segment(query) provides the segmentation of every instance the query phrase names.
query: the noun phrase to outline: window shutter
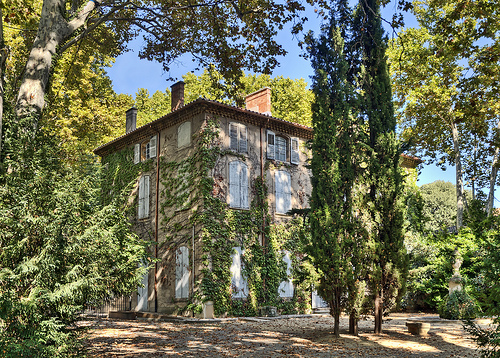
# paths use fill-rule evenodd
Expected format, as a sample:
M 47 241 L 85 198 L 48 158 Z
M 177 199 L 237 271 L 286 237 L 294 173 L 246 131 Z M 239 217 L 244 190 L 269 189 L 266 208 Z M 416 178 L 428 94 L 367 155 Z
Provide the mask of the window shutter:
M 286 272 L 287 276 L 287 279 L 281 282 L 278 290 L 280 297 L 293 297 L 294 290 L 293 283 L 291 277 L 291 263 L 290 254 L 287 250 L 286 252 L 285 250 L 283 260 L 286 264 L 287 268 Z
M 142 217 L 147 218 L 149 215 L 149 206 L 150 186 L 150 177 L 148 176 L 144 176 L 144 209 L 143 213 L 145 215 Z
M 291 208 L 291 181 L 290 174 L 287 172 L 283 171 L 282 182 L 283 193 L 284 203 L 284 213 L 288 212 Z
M 138 218 L 140 219 L 144 217 L 144 177 L 141 177 L 139 181 L 138 206 Z
M 247 287 L 247 281 L 242 272 L 243 266 L 241 258 L 244 251 L 241 250 L 241 247 L 233 247 L 232 264 L 230 268 L 231 276 L 231 280 L 233 291 L 233 298 L 243 298 L 247 297 L 248 288 Z
M 267 133 L 267 158 L 270 159 L 275 159 L 275 133 L 273 132 L 268 130 Z
M 141 147 L 140 144 L 135 144 L 134 149 L 134 164 L 136 164 L 140 162 L 140 151 Z
M 281 171 L 276 171 L 275 174 L 275 196 L 276 212 L 279 213 L 284 213 L 283 190 L 282 186 L 283 186 L 281 178 Z
M 245 125 L 241 125 L 240 127 L 239 144 L 239 152 L 244 153 L 248 152 L 247 151 L 247 128 Z
M 284 138 L 276 135 L 275 140 L 275 159 L 281 161 L 286 161 L 286 156 L 287 140 Z
M 239 161 L 234 161 L 229 163 L 229 206 L 234 208 L 240 207 L 240 190 L 239 186 L 240 182 L 239 175 Z
M 185 246 L 181 246 L 176 252 L 176 272 L 175 295 L 176 298 L 189 298 L 189 249 Z
M 157 149 L 157 137 L 156 135 L 152 137 L 151 138 L 149 144 L 149 158 L 153 158 L 156 157 Z
M 299 155 L 299 143 L 298 138 L 291 138 L 291 163 L 295 164 L 299 164 L 300 160 Z
M 229 126 L 230 146 L 230 150 L 237 152 L 238 150 L 238 126 L 234 123 L 230 123 Z
M 248 172 L 247 165 L 244 163 L 240 162 L 240 178 L 239 176 L 240 182 L 240 207 L 243 208 L 249 208 L 248 201 Z

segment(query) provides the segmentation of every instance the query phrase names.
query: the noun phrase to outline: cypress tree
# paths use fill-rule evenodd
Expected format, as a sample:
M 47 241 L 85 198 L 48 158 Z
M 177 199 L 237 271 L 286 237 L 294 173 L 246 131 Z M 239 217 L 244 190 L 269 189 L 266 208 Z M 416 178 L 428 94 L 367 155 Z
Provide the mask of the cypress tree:
M 375 324 L 374 333 L 381 333 L 384 308 L 390 307 L 403 293 L 408 269 L 408 261 L 403 239 L 404 235 L 403 231 L 404 215 L 402 199 L 403 179 L 399 165 L 400 151 L 395 132 L 396 126 L 386 55 L 387 39 L 384 35 L 380 14 L 380 6 L 376 0 L 361 0 L 355 14 L 354 27 L 355 31 L 353 44 L 357 44 L 355 50 L 359 63 L 357 79 L 360 78 L 361 108 L 361 116 L 368 126 L 368 144 L 370 156 L 364 178 L 366 187 L 362 209 L 365 213 L 365 225 L 370 234 L 372 262 L 368 281 L 374 300 Z
M 314 138 L 311 145 L 312 153 L 311 167 L 312 171 L 312 185 L 310 221 L 311 231 L 311 242 L 307 249 L 310 258 L 320 274 L 319 294 L 330 304 L 330 312 L 334 319 L 334 335 L 339 336 L 339 320 L 341 312 L 345 309 L 351 310 L 359 295 L 359 279 L 362 268 L 361 262 L 363 237 L 362 229 L 353 213 L 353 192 L 359 172 L 359 155 L 358 140 L 360 127 L 357 122 L 358 118 L 355 112 L 355 93 L 352 86 L 347 80 L 349 67 L 344 54 L 344 42 L 342 34 L 346 34 L 346 28 L 341 28 L 332 12 L 330 24 L 324 27 L 318 40 L 308 37 L 309 50 L 314 71 L 312 88 L 316 98 L 312 106 L 313 116 Z M 346 5 L 345 1 L 337 9 Z M 338 11 L 341 17 L 342 11 Z

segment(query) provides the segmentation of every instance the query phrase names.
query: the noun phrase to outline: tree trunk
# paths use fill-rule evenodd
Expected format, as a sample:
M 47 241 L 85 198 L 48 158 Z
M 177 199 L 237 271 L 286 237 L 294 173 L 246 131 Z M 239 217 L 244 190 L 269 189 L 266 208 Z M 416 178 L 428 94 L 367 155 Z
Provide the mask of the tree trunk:
M 459 139 L 459 135 L 456 123 L 452 123 L 452 135 L 454 147 L 454 151 L 456 172 L 456 185 L 457 207 L 457 230 L 459 230 L 463 225 L 464 204 L 465 200 L 463 186 L 463 179 L 461 161 L 461 157 Z
M 500 148 L 497 146 L 495 149 L 494 156 L 492 162 L 490 175 L 489 182 L 489 191 L 487 205 L 487 212 L 488 216 L 491 216 L 494 202 L 494 198 L 495 186 L 498 170 L 499 160 L 499 152 Z M 498 121 L 497 124 L 497 129 L 500 130 L 500 121 Z
M 58 47 L 73 34 L 79 28 L 83 26 L 90 13 L 95 8 L 96 4 L 93 0 L 89 1 L 76 17 L 69 22 L 65 18 L 65 0 L 44 0 L 36 37 L 33 44 L 25 69 L 18 96 L 16 106 L 16 112 L 18 116 L 24 116 L 34 112 L 38 112 L 42 111 L 53 59 Z
M 383 307 L 382 303 L 382 299 L 380 291 L 377 290 L 374 301 L 374 333 L 377 334 L 381 334 L 382 332 L 382 312 L 383 314 L 382 307 Z
M 352 310 L 349 317 L 349 334 L 357 336 L 358 334 L 358 323 L 357 312 L 353 310 Z

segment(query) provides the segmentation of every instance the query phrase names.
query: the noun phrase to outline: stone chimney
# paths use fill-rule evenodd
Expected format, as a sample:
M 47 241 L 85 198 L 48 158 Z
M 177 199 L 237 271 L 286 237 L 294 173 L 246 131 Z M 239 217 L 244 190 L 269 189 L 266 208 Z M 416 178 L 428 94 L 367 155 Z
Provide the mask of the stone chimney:
M 269 87 L 265 87 L 257 91 L 246 96 L 246 109 L 258 112 L 267 115 L 271 115 L 271 90 Z
M 135 106 L 126 111 L 126 134 L 130 133 L 136 129 L 137 115 L 137 107 L 136 109 Z
M 184 106 L 184 84 L 186 84 L 182 81 L 178 81 L 178 82 L 171 86 L 171 111 L 177 110 L 178 109 Z

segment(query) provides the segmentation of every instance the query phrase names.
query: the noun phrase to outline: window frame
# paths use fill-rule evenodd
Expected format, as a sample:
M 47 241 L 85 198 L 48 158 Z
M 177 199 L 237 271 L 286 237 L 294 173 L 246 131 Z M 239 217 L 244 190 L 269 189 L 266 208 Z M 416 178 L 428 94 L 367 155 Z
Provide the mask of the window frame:
M 277 214 L 286 215 L 287 212 L 292 209 L 291 181 L 291 177 L 290 173 L 284 170 L 275 170 L 275 210 Z M 283 175 L 287 177 L 286 181 L 283 180 Z M 285 186 L 285 182 L 288 182 L 288 186 Z M 283 208 L 282 208 L 281 202 L 283 202 Z
M 192 125 L 191 121 L 188 120 L 180 124 L 177 128 L 177 149 L 179 149 L 187 147 L 191 145 L 192 139 Z M 187 142 L 185 143 L 180 143 L 181 134 L 181 130 L 188 125 L 189 129 L 187 137 Z

